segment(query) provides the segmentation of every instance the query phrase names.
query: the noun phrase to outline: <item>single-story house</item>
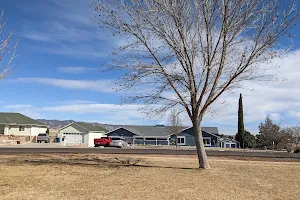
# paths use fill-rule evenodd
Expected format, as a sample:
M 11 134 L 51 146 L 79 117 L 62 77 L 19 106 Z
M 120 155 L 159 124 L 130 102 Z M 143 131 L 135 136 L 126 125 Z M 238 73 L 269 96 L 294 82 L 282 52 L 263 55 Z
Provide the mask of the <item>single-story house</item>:
M 233 139 L 227 138 L 220 138 L 219 141 L 219 147 L 226 148 L 240 148 L 240 142 L 237 141 Z
M 221 137 L 218 132 L 218 128 L 216 127 L 202 127 L 202 135 L 205 147 L 213 147 L 234 148 L 239 148 L 239 144 L 240 143 L 235 140 Z M 188 128 L 184 129 L 178 134 L 177 135 L 177 144 L 181 146 L 195 146 L 195 140 L 192 126 Z M 176 135 L 173 134 L 170 139 L 174 144 L 176 140 Z
M 99 126 L 95 126 L 91 124 L 82 122 L 73 122 L 59 129 L 58 134 L 58 136 L 62 145 L 78 145 L 85 144 L 89 146 L 87 147 L 93 147 L 94 145 L 94 139 L 104 137 L 108 131 L 104 128 Z
M 44 124 L 41 122 L 28 117 L 22 114 L 18 113 L 14 113 L 0 112 L 0 134 L 6 135 L 25 136 L 36 136 L 40 133 L 46 133 L 48 127 Z
M 134 144 L 153 145 L 169 145 L 169 138 L 171 134 L 170 129 L 170 127 L 162 125 L 150 126 L 141 126 L 125 125 L 121 125 L 119 126 L 115 126 L 117 127 L 113 130 L 107 133 L 107 136 L 114 137 L 122 137 L 130 144 Z
M 124 125 L 115 126 L 115 129 L 107 133 L 107 136 L 114 137 L 123 137 L 128 143 L 133 145 L 137 144 L 142 145 L 176 145 L 176 136 L 177 138 L 177 144 L 181 146 L 195 146 L 195 141 L 192 127 L 186 128 L 176 135 L 171 132 L 171 127 L 162 125 L 150 126 L 138 126 Z M 206 147 L 226 147 L 235 148 L 239 147 L 238 142 L 234 140 L 230 140 L 220 137 L 217 127 L 202 127 L 203 140 Z

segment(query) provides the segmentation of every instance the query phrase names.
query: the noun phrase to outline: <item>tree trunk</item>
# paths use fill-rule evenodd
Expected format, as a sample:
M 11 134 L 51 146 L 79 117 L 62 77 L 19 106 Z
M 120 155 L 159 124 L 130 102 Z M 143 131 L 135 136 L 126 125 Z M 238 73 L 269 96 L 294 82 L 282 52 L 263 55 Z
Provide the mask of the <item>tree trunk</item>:
M 199 168 L 208 169 L 210 168 L 210 165 L 209 165 L 205 149 L 203 139 L 201 128 L 201 126 L 197 119 L 196 122 L 193 122 L 193 130 L 195 138 L 195 140 L 197 151 L 198 156 Z

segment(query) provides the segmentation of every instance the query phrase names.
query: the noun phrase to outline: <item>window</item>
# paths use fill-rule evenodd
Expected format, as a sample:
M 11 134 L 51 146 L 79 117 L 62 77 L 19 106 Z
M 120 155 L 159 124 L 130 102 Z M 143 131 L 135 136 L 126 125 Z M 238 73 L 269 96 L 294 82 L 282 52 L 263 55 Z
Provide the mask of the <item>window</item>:
M 180 145 L 185 145 L 185 137 L 183 136 L 178 136 L 177 139 L 177 144 Z
M 19 131 L 25 131 L 25 126 L 19 126 Z
M 135 140 L 144 140 L 144 138 L 135 138 Z
M 110 139 L 115 140 L 124 140 L 124 138 L 118 137 L 113 137 Z
M 158 141 L 168 141 L 168 139 L 164 138 L 157 138 Z
M 146 138 L 146 141 L 156 141 L 156 138 Z
M 203 138 L 204 146 L 211 146 L 211 138 Z

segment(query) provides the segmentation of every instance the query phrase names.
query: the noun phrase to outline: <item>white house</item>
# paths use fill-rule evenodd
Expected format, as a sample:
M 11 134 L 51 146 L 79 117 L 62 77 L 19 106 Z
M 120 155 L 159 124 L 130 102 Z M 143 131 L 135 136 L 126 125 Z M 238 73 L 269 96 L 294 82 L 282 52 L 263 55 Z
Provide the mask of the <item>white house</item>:
M 73 122 L 73 123 L 66 125 L 68 126 L 62 127 L 59 131 L 58 136 L 62 145 L 66 145 L 83 144 L 87 145 L 89 147 L 93 147 L 94 145 L 94 139 L 96 138 L 100 138 L 104 136 L 105 136 L 108 131 L 104 128 L 99 126 L 94 126 L 94 125 L 82 122 Z
M 30 118 L 26 116 L 19 113 L 10 113 L 0 112 L 0 134 L 6 135 L 25 136 L 36 136 L 40 133 L 46 133 L 48 126 L 36 120 Z

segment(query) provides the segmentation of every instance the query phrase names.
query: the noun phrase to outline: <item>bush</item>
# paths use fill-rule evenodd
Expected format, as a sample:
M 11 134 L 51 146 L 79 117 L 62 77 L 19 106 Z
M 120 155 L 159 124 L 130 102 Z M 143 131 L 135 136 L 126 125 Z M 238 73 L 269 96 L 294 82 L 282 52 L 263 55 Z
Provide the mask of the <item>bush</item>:
M 295 148 L 294 153 L 300 153 L 300 147 L 296 147 L 296 150 Z
M 292 153 L 293 152 L 293 148 L 290 146 L 286 146 L 285 148 L 288 153 Z

